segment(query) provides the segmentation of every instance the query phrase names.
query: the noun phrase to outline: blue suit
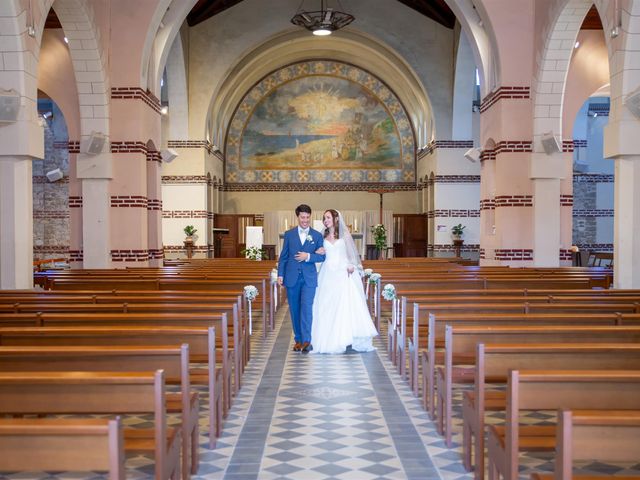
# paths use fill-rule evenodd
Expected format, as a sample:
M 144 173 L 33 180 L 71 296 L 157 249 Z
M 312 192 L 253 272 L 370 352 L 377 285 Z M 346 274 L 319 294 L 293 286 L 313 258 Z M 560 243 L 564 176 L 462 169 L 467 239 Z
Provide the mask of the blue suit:
M 312 308 L 317 284 L 317 272 L 315 263 L 325 261 L 325 255 L 315 254 L 316 250 L 323 246 L 323 237 L 319 232 L 310 228 L 308 235 L 312 237 L 301 244 L 297 226 L 284 233 L 284 242 L 278 264 L 278 276 L 283 278 L 283 283 L 287 290 L 287 294 L 294 333 L 295 341 L 302 343 L 311 341 Z M 311 255 L 308 262 L 296 262 L 295 255 L 299 252 L 306 252 Z

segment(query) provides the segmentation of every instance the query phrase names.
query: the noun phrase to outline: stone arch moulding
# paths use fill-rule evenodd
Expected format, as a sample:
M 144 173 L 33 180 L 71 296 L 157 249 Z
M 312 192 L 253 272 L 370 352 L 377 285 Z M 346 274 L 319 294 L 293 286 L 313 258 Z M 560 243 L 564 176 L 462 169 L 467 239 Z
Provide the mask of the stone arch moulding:
M 343 184 L 382 183 L 387 184 L 408 183 L 415 186 L 415 136 L 405 108 L 392 90 L 370 73 L 356 66 L 332 60 L 310 60 L 289 65 L 273 72 L 265 77 L 246 93 L 233 115 L 226 138 L 226 152 L 225 177 L 227 184 L 245 184 L 334 183 Z
M 543 151 L 540 141 L 541 136 L 545 133 L 551 131 L 562 140 L 564 132 L 562 132 L 563 103 L 567 77 L 576 39 L 583 21 L 591 6 L 595 4 L 603 23 L 606 43 L 611 57 L 611 47 L 608 32 L 609 30 L 605 7 L 603 1 L 583 0 L 562 0 L 560 5 L 559 14 L 552 23 L 546 37 L 534 83 L 533 97 L 534 101 L 534 151 L 539 152 Z

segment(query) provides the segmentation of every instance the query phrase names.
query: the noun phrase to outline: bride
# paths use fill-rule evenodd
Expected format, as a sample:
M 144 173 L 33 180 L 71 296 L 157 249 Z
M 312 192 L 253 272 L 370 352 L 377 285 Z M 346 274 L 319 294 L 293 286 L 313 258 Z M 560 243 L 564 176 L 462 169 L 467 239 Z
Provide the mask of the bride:
M 318 286 L 313 304 L 312 343 L 315 353 L 343 353 L 350 344 L 355 351 L 365 352 L 374 350 L 371 339 L 378 334 L 371 319 L 367 306 L 361 278 L 363 271 L 359 256 L 353 239 L 340 213 L 329 208 L 323 215 L 323 223 L 325 227 L 323 248 L 317 253 L 326 253 L 326 259 L 321 268 L 318 278 Z

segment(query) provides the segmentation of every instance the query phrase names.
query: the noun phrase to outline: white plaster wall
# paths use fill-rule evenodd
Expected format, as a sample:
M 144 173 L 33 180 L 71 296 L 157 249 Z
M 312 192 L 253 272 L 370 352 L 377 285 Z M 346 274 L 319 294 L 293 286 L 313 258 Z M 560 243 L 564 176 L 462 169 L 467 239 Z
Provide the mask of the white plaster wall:
M 206 184 L 188 184 L 168 185 L 162 185 L 163 211 L 176 211 L 187 212 L 196 210 L 201 211 L 207 211 Z M 207 218 L 163 218 L 162 222 L 163 238 L 163 245 L 182 245 L 185 235 L 183 230 L 185 226 L 192 225 L 198 230 L 195 245 L 207 245 Z
M 472 106 L 475 83 L 475 73 L 476 67 L 471 48 L 464 32 L 460 32 L 455 69 L 455 79 L 453 105 L 452 136 L 451 138 L 455 140 L 466 140 L 478 138 L 474 137 L 472 111 Z

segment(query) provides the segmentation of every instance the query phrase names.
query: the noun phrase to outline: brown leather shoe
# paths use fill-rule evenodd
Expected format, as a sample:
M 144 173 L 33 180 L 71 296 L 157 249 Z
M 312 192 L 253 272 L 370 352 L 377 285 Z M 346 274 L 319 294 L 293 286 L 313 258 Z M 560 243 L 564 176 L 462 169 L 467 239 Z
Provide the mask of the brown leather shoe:
M 313 350 L 313 348 L 310 343 L 311 342 L 304 342 L 302 345 L 301 352 L 304 354 L 306 354 Z
M 297 352 L 301 351 L 302 347 L 302 344 L 299 342 L 295 342 L 294 346 L 293 347 L 293 351 Z

